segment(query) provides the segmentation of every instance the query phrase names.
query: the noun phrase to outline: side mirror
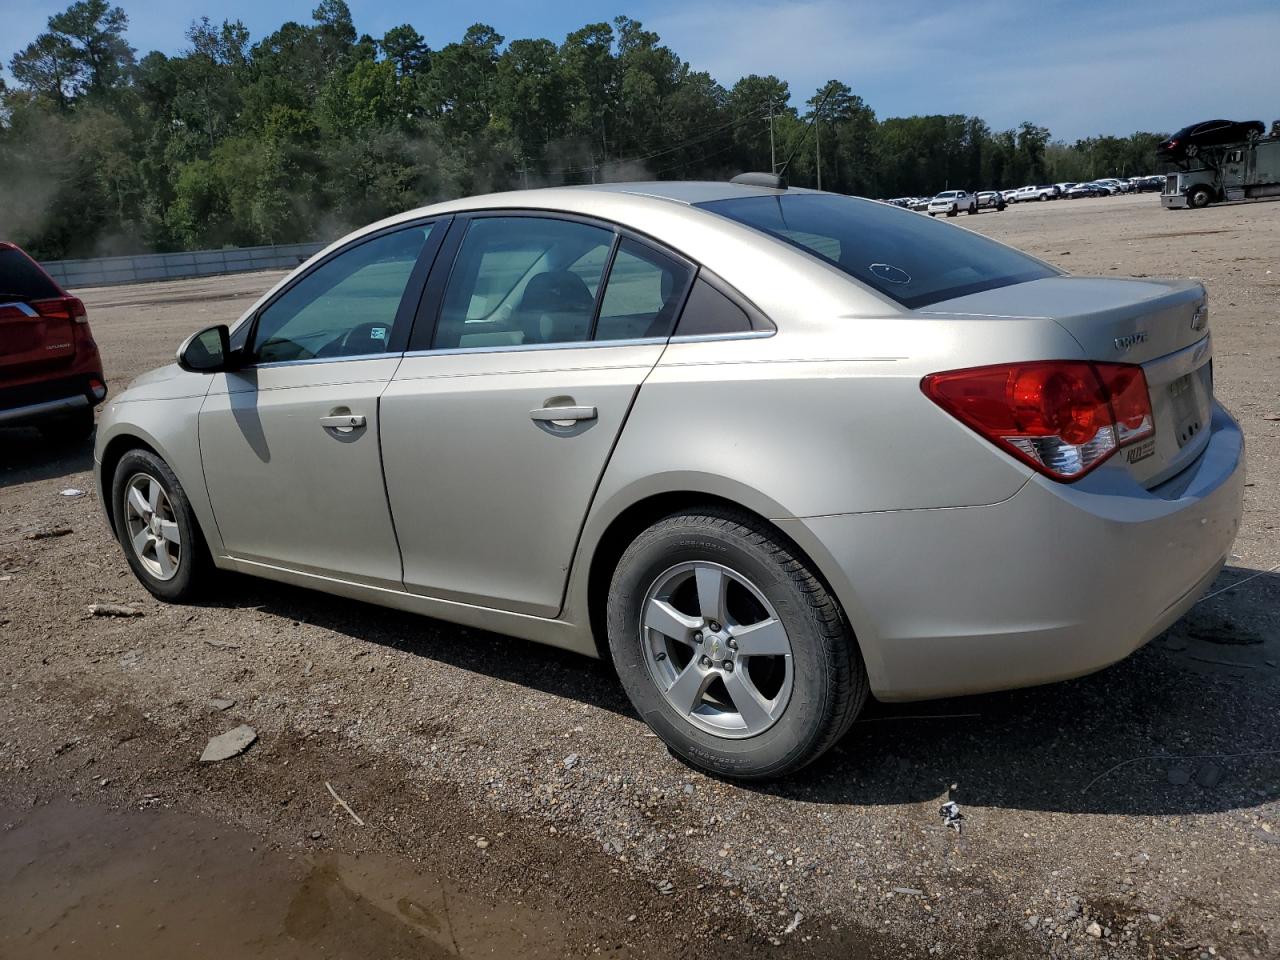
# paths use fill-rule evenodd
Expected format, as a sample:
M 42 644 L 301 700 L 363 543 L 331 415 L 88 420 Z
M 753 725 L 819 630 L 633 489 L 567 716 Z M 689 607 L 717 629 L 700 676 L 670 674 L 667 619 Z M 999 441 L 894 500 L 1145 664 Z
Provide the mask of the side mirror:
M 216 372 L 230 369 L 232 357 L 229 339 L 229 329 L 224 323 L 201 330 L 194 334 L 182 343 L 177 352 L 177 363 L 182 369 L 193 372 Z

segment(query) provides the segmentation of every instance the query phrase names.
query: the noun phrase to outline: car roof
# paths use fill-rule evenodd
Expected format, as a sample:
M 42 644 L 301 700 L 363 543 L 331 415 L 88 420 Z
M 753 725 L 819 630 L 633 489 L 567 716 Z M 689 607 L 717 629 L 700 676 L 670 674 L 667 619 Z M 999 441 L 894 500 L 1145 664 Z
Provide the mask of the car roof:
M 637 181 L 538 188 L 465 197 L 424 208 L 435 212 L 505 206 L 556 209 L 560 201 L 592 194 L 621 197 L 658 199 L 687 205 L 757 196 L 783 196 L 791 194 L 816 192 L 802 188 L 772 188 L 753 185 L 714 181 Z

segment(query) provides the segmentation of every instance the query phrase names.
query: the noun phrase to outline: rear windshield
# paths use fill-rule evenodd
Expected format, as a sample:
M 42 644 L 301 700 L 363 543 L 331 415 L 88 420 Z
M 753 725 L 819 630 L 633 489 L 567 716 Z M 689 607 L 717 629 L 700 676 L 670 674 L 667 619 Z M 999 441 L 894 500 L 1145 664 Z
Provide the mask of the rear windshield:
M 1055 271 L 1033 259 L 979 235 L 894 206 L 855 198 L 825 194 L 793 194 L 712 201 L 699 206 L 774 236 L 825 261 L 910 310 L 968 294 L 1056 275 Z
M 60 297 L 62 293 L 23 252 L 10 248 L 0 248 L 0 302 L 11 301 L 24 301 Z

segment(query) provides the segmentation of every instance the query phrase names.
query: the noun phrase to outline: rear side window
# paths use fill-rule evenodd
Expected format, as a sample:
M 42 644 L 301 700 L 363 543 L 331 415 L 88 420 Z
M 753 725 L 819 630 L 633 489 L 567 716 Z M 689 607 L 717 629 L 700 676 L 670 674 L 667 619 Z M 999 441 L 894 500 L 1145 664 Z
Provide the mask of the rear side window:
M 666 337 L 670 335 L 693 273 L 690 267 L 628 238 L 620 241 L 608 278 L 594 337 L 598 341 Z
M 0 302 L 11 301 L 27 301 L 61 297 L 62 293 L 25 253 L 11 248 L 0 248 Z
M 581 222 L 517 215 L 513 217 L 480 217 L 471 222 L 450 274 L 432 346 L 436 349 L 490 348 L 589 340 L 597 294 L 614 240 L 614 232 Z
M 793 194 L 714 201 L 698 205 L 758 230 L 810 253 L 907 308 L 914 309 L 972 293 L 1056 275 L 1052 269 L 1023 254 L 974 233 L 889 205 L 848 197 L 817 194 Z

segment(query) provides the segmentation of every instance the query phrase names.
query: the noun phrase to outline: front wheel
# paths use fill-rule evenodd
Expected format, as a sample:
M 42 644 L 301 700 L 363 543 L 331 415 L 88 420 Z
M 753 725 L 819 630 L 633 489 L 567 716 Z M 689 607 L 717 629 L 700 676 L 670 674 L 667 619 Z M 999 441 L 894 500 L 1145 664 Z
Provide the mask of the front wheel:
M 208 550 L 186 494 L 176 476 L 162 459 L 147 450 L 131 450 L 122 457 L 116 468 L 112 485 L 113 514 L 117 536 L 130 566 L 138 580 L 156 597 L 169 601 L 184 602 L 197 596 L 207 580 L 211 565 Z
M 1188 205 L 1193 208 L 1198 209 L 1202 209 L 1208 206 L 1212 201 L 1213 197 L 1211 191 L 1205 186 L 1201 185 L 1193 188 L 1187 195 Z
M 868 683 L 861 657 L 834 598 L 795 550 L 763 522 L 731 510 L 712 509 L 668 516 L 643 532 L 624 552 L 612 577 L 607 612 L 609 647 L 620 678 L 636 710 L 677 756 L 712 774 L 744 779 L 766 779 L 789 773 L 816 759 L 845 733 L 867 698 Z

